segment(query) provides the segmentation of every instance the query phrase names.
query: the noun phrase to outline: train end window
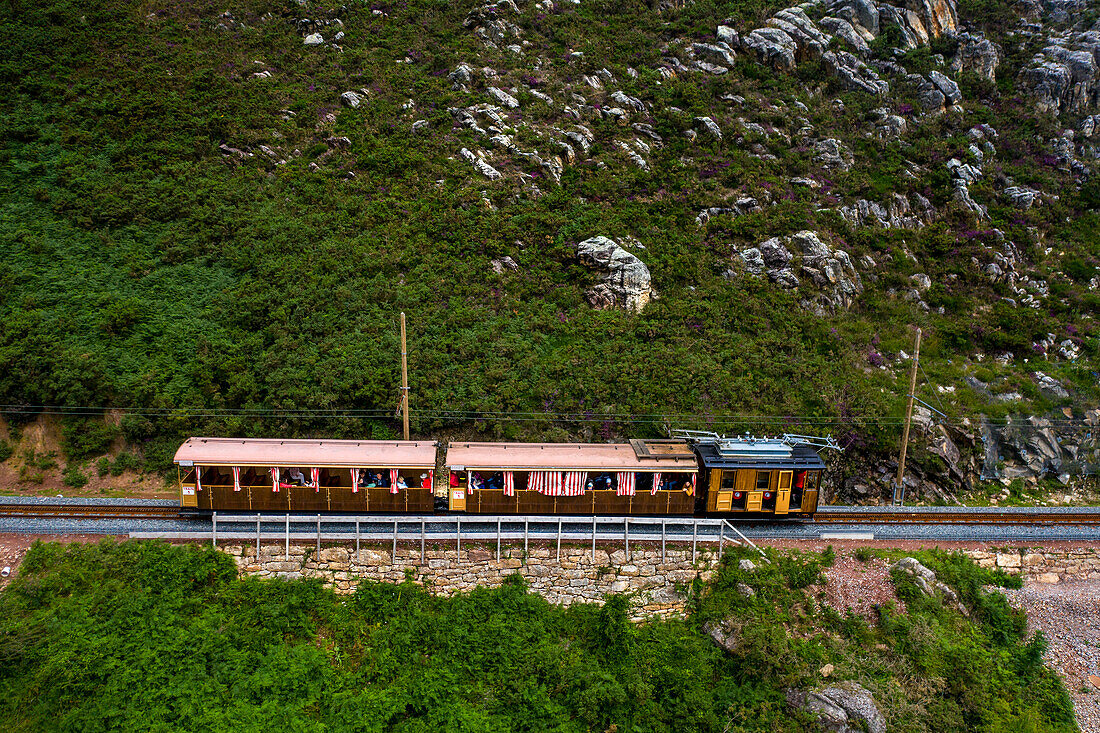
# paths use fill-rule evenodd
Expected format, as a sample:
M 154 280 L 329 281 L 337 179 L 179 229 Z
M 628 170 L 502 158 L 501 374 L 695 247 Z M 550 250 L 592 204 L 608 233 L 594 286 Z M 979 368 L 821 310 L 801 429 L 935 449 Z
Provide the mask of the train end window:
M 769 489 L 771 472 L 769 471 L 757 471 L 756 488 L 759 491 L 764 491 Z

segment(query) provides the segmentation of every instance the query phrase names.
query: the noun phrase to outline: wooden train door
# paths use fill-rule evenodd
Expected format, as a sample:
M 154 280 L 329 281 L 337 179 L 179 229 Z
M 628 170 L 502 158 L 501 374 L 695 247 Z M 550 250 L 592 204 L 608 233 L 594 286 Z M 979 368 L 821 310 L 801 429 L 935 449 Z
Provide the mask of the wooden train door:
M 776 504 L 774 513 L 777 515 L 785 515 L 789 512 L 789 508 L 793 475 L 793 471 L 787 470 L 779 470 L 776 499 Z
M 820 471 L 814 470 L 807 472 L 806 481 L 802 499 L 802 511 L 808 514 L 812 514 L 816 512 L 818 503 Z
M 714 497 L 714 506 L 710 508 L 714 511 L 725 512 L 731 511 L 732 507 L 733 485 L 727 486 L 726 482 L 732 482 L 733 478 L 733 471 L 726 471 L 724 472 L 720 469 L 711 469 L 710 476 L 709 489 L 712 493 Z
M 452 511 L 466 511 L 467 499 L 467 489 L 469 485 L 469 474 L 467 474 L 465 481 L 460 481 L 458 486 L 450 486 L 449 493 L 449 503 L 448 508 Z
M 194 468 L 190 469 L 186 475 L 182 473 L 180 468 L 177 466 L 177 476 L 180 489 L 181 507 L 198 508 L 198 499 L 194 479 Z

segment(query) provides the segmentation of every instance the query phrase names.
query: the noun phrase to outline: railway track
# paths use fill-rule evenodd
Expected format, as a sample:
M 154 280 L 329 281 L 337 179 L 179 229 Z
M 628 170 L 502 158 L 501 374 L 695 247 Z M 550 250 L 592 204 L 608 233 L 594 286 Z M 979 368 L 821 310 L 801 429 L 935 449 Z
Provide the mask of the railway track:
M 129 505 L 121 504 L 66 504 L 28 503 L 24 504 L 6 503 L 0 505 L 0 518 L 45 519 L 129 519 L 172 520 L 181 518 L 179 507 L 169 506 Z
M 1100 511 L 1097 507 L 1059 508 L 1055 510 L 1047 508 L 1015 507 L 1008 508 L 938 507 L 925 507 L 903 508 L 899 507 L 869 508 L 829 507 L 821 510 L 815 515 L 814 524 L 987 524 L 994 525 L 1017 524 L 1054 525 L 1100 525 Z
M 917 525 L 921 524 L 1052 525 L 1100 525 L 1100 507 L 1060 508 L 1055 509 L 1022 507 L 1000 508 L 948 507 L 838 507 L 821 507 L 813 522 L 817 525 Z M 51 519 L 83 519 L 178 520 L 202 517 L 190 514 L 182 514 L 178 506 L 157 506 L 117 503 L 76 504 L 72 503 L 1 503 L 0 518 Z M 409 514 L 409 520 L 420 518 Z M 730 522 L 737 523 L 736 518 L 730 518 Z M 428 518 L 436 515 L 424 515 Z

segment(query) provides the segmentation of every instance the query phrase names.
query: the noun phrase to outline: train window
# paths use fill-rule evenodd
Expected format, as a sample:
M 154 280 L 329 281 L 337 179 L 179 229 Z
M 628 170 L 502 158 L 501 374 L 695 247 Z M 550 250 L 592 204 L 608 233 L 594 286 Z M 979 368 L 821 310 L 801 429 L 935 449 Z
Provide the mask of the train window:
M 721 490 L 726 491 L 733 490 L 735 487 L 736 472 L 734 471 L 727 470 L 722 472 L 721 485 Z
M 769 489 L 771 473 L 770 471 L 757 471 L 756 488 L 759 491 L 763 491 Z

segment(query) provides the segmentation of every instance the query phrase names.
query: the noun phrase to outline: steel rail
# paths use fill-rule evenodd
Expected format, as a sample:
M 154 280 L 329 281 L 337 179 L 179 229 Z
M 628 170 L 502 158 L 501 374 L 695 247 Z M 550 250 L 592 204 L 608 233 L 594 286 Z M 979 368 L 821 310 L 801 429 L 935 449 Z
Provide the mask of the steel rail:
M 1038 525 L 1100 525 L 1100 511 L 1092 507 L 1074 511 L 1051 512 L 1028 508 L 1015 508 L 1023 511 L 1006 511 L 995 508 L 983 509 L 965 508 L 966 511 L 923 510 L 919 508 L 869 512 L 840 508 L 830 511 L 816 513 L 814 524 L 990 524 L 994 525 L 1011 524 Z
M 49 518 L 94 519 L 145 519 L 160 520 L 185 518 L 181 514 L 179 507 L 167 506 L 81 504 L 60 504 L 32 503 L 20 504 L 6 503 L 0 505 L 0 518 L 17 518 L 36 519 Z
M 1060 507 L 1056 508 L 1010 507 L 907 507 L 821 507 L 812 521 L 815 525 L 919 524 L 941 524 L 1100 525 L 1100 507 Z M 212 514 L 182 512 L 178 506 L 161 506 L 112 504 L 28 503 L 0 503 L 0 518 L 143 519 L 208 519 Z M 356 518 L 363 522 L 451 522 L 457 517 L 476 524 L 485 521 L 496 521 L 499 517 L 484 514 L 439 514 L 381 515 L 364 515 Z M 499 520 L 507 522 L 530 522 L 563 521 L 569 523 L 593 520 L 590 516 L 555 515 L 551 517 L 515 515 L 500 515 Z M 639 524 L 692 522 L 692 516 L 629 516 L 629 522 Z M 698 516 L 693 519 L 727 520 L 731 526 L 738 523 L 785 522 L 781 517 L 755 517 L 743 520 L 735 515 L 716 515 L 709 517 Z M 321 513 L 321 521 L 341 523 L 355 520 L 347 515 Z M 284 519 L 285 514 L 264 514 L 264 522 Z M 623 517 L 596 517 L 599 522 L 623 522 Z M 219 516 L 220 521 L 232 521 L 241 515 L 226 513 Z M 314 522 L 319 515 L 311 513 L 307 515 Z M 250 521 L 255 521 L 256 514 L 249 513 Z

